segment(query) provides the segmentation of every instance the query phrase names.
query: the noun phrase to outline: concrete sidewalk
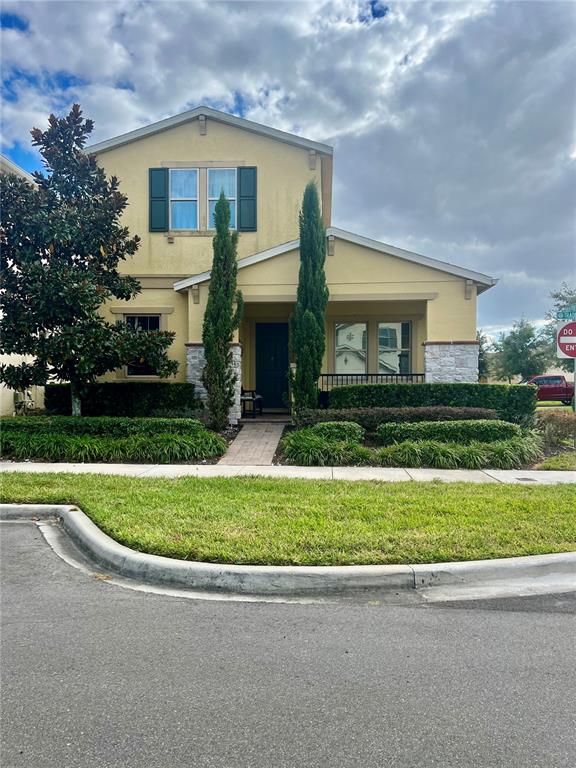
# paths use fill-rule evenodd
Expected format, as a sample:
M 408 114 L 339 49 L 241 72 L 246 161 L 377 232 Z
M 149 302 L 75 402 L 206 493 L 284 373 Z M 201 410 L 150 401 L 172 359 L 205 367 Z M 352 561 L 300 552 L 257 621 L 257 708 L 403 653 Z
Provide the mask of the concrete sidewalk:
M 189 476 L 202 478 L 248 476 L 309 479 L 314 480 L 345 480 L 356 481 L 363 480 L 389 482 L 427 481 L 438 480 L 449 482 L 495 483 L 535 485 L 553 485 L 563 483 L 576 483 L 576 471 L 500 470 L 457 470 L 362 467 L 307 467 L 280 465 L 261 466 L 239 465 L 187 465 L 115 464 L 12 462 L 0 462 L 0 472 L 72 473 L 79 474 L 87 473 L 144 477 L 159 477 L 172 478 Z

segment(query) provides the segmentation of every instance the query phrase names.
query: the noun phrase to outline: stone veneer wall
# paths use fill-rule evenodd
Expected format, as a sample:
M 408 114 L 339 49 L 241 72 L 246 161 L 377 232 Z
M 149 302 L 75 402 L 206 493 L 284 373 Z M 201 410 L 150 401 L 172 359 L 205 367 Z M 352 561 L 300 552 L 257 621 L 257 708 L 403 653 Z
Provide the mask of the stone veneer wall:
M 425 342 L 425 383 L 444 382 L 469 382 L 474 383 L 478 382 L 478 356 L 479 348 L 477 342 L 454 342 Z
M 187 366 L 186 380 L 191 383 L 194 383 L 198 395 L 204 402 L 207 397 L 207 393 L 202 383 L 202 374 L 205 363 L 205 354 L 204 347 L 201 343 L 193 344 L 187 344 L 186 354 Z M 232 425 L 237 424 L 241 416 L 241 398 L 240 400 L 242 382 L 241 379 L 241 345 L 237 343 L 231 344 L 232 360 L 232 369 L 236 376 L 236 380 L 234 398 L 234 403 L 229 413 L 229 420 Z

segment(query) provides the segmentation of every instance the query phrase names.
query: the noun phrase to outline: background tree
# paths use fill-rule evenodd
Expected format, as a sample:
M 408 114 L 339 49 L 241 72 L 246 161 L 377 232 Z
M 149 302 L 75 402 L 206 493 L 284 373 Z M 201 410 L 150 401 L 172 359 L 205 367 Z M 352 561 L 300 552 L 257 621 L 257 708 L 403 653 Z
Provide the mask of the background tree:
M 543 332 L 538 332 L 535 326 L 524 318 L 514 324 L 510 333 L 501 335 L 494 345 L 494 368 L 498 377 L 510 381 L 517 375 L 526 380 L 529 376 L 544 373 L 549 363 L 549 352 Z
M 83 387 L 105 373 L 127 364 L 136 358 L 145 359 L 163 378 L 177 371 L 177 362 L 169 359 L 165 353 L 173 338 L 173 333 L 138 331 L 121 322 L 110 324 L 98 312 L 108 299 L 129 300 L 140 292 L 137 279 L 118 273 L 119 263 L 136 252 L 139 242 L 119 221 L 128 201 L 114 176 L 108 179 L 93 157 L 82 152 L 94 122 L 83 119 L 79 105 L 75 104 L 65 118 L 50 115 L 48 130 L 32 129 L 33 145 L 39 148 L 45 168 L 45 173 L 35 172 L 35 187 L 11 174 L 2 178 L 3 217 L 0 235 L 3 254 L 0 328 L 2 353 L 32 356 L 32 361 L 16 365 L 8 363 L 0 366 L 0 380 L 13 389 L 22 390 L 34 384 L 44 385 L 51 379 L 70 382 L 73 414 L 79 415 Z
M 238 233 L 229 231 L 230 213 L 229 203 L 222 191 L 215 207 L 215 222 L 216 234 L 213 240 L 213 260 L 207 305 L 203 325 L 203 342 L 205 353 L 205 366 L 203 372 L 203 383 L 207 391 L 207 403 L 213 429 L 222 430 L 228 425 L 230 409 L 234 402 L 234 393 L 236 377 L 232 369 L 232 358 L 231 347 L 234 331 L 239 327 L 243 311 L 243 300 L 241 292 L 237 290 L 237 261 L 236 257 Z
M 291 320 L 291 347 L 296 366 L 296 372 L 292 379 L 292 392 L 295 409 L 316 408 L 318 403 L 318 384 L 325 348 L 325 314 L 328 297 L 324 268 L 326 251 L 326 236 L 321 217 L 318 193 L 315 183 L 311 181 L 305 188 L 302 207 L 299 217 L 300 243 L 300 266 L 296 305 Z
M 483 334 L 482 330 L 477 330 L 476 338 L 479 344 L 478 349 L 478 372 L 479 378 L 487 378 L 490 372 L 488 354 L 490 345 L 487 337 Z
M 574 364 L 572 359 L 567 359 L 557 358 L 556 354 L 557 350 L 556 342 L 557 330 L 559 321 L 556 318 L 557 313 L 572 304 L 576 304 L 576 286 L 570 286 L 567 282 L 563 282 L 558 290 L 551 291 L 549 295 L 553 303 L 552 309 L 546 313 L 547 323 L 544 330 L 544 335 L 549 348 L 549 356 L 555 367 L 561 368 L 572 373 Z

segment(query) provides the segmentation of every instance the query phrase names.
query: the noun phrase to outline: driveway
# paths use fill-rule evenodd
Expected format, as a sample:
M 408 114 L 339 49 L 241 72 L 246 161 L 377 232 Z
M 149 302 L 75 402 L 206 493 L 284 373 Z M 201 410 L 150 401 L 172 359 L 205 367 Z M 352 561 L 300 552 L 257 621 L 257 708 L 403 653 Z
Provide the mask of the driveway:
M 234 602 L 185 599 L 124 589 L 69 566 L 54 553 L 33 523 L 2 523 L 2 766 L 45 768 L 174 768 L 182 766 L 228 768 L 371 767 L 545 768 L 574 767 L 576 752 L 576 601 L 575 595 L 429 605 L 414 597 L 315 604 Z

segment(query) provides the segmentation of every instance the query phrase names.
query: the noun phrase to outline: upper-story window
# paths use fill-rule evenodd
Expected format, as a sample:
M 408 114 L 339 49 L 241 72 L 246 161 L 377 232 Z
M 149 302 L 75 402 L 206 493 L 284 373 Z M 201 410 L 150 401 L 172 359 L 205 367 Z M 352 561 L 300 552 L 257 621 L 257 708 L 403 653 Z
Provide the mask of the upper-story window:
M 170 230 L 198 230 L 198 169 L 170 169 Z
M 215 224 L 214 217 L 216 204 L 222 191 L 230 203 L 230 228 L 236 228 L 236 209 L 237 187 L 237 169 L 212 168 L 208 168 L 208 225 L 209 229 L 215 229 Z
M 217 201 L 222 190 L 230 203 L 230 227 L 241 232 L 253 232 L 257 230 L 257 168 L 253 166 L 241 166 L 234 168 L 208 167 L 199 163 L 198 167 L 181 167 L 175 168 L 161 167 L 149 169 L 149 232 L 172 232 L 185 234 L 189 231 L 200 231 L 207 234 L 212 233 L 215 227 L 214 214 Z

